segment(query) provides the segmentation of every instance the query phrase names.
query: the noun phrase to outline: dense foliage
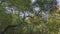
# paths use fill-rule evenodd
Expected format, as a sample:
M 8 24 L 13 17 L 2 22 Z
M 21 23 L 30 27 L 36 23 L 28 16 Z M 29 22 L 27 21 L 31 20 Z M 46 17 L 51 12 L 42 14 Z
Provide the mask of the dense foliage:
M 60 34 L 60 8 L 58 8 L 57 1 L 55 0 L 0 0 L 0 34 Z

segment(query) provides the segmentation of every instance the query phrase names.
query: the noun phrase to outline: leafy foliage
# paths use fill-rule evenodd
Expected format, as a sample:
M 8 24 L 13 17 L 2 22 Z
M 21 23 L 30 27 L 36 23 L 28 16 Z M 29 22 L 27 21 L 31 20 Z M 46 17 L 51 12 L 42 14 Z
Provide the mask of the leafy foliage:
M 58 7 L 56 7 L 57 6 L 55 0 L 36 0 L 34 3 L 31 4 L 31 0 L 2 0 L 0 4 L 0 34 L 58 34 L 60 30 L 60 9 Z M 36 7 L 39 7 L 39 11 L 35 11 L 35 10 L 38 10 L 38 8 L 36 8 Z M 7 7 L 8 9 L 6 9 Z M 35 7 L 36 9 L 34 9 Z M 8 12 L 10 12 L 9 14 Z M 56 5 L 56 6 L 55 6 Z M 9 7 L 9 8 L 8 7 Z M 7 12 L 7 13 L 6 13 Z

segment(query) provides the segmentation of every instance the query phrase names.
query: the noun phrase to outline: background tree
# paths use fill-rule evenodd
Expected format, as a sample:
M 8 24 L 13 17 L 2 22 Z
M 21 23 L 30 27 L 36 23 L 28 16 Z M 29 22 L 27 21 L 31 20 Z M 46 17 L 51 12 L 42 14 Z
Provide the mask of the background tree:
M 0 34 L 60 34 L 60 15 L 59 17 L 60 13 L 60 9 L 58 8 L 59 6 L 57 4 L 57 0 L 0 0 Z

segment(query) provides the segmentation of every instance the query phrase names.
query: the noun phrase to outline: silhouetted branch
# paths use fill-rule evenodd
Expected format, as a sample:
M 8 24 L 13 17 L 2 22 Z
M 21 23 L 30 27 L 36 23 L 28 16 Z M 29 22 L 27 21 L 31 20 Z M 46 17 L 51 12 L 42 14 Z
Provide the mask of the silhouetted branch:
M 0 34 L 4 34 L 9 28 L 16 27 L 18 25 L 9 25 L 4 29 L 5 30 L 0 33 Z

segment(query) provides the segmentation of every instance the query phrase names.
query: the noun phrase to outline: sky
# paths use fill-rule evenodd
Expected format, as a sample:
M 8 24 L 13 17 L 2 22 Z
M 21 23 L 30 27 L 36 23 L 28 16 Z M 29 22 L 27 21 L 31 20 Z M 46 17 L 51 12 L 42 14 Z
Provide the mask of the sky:
M 31 0 L 32 5 L 36 0 Z
M 57 0 L 57 5 L 60 9 L 60 0 Z
M 38 7 L 34 7 L 33 10 L 38 11 L 41 9 Z M 9 14 L 11 12 L 11 8 L 7 7 L 5 7 L 8 12 L 9 10 Z M 60 9 L 60 0 L 57 0 L 57 5 Z M 36 2 L 36 0 L 31 0 L 31 2 L 32 4 Z M 21 12 L 21 16 L 25 15 L 22 13 Z M 29 14 L 27 13 L 25 14 L 27 15 Z
M 56 0 L 57 2 L 58 7 L 60 8 L 60 0 Z M 31 4 L 32 3 L 36 2 L 36 0 L 31 0 Z

